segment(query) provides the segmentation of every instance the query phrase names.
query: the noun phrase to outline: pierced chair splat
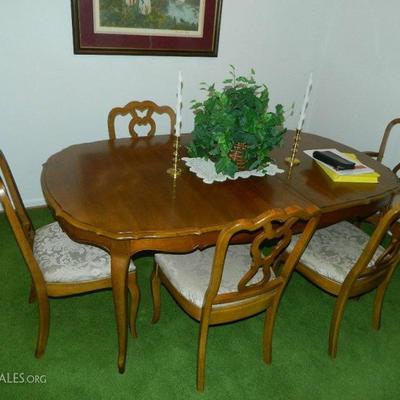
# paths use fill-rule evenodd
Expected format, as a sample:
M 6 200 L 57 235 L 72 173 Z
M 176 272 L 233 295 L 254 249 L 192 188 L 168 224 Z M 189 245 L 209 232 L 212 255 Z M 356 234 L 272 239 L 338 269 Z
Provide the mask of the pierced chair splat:
M 131 118 L 128 127 L 129 132 L 132 137 L 138 137 L 139 135 L 136 129 L 137 126 L 149 125 L 150 128 L 146 136 L 154 136 L 156 132 L 156 122 L 154 118 L 154 113 L 160 115 L 166 114 L 169 118 L 170 122 L 170 134 L 173 135 L 175 130 L 176 118 L 175 110 L 168 106 L 160 106 L 149 100 L 144 101 L 133 101 L 127 104 L 123 107 L 118 107 L 114 108 L 109 112 L 108 119 L 108 130 L 110 139 L 116 139 L 115 121 L 117 116 L 126 116 L 129 114 Z

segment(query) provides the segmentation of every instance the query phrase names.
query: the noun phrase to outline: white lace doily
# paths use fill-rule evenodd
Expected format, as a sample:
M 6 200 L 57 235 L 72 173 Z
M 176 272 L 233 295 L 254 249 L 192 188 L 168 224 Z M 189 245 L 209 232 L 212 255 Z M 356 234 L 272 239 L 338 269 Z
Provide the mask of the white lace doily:
M 210 184 L 214 182 L 220 182 L 224 181 L 228 179 L 233 180 L 240 178 L 247 178 L 251 176 L 257 176 L 274 175 L 278 173 L 282 173 L 285 171 L 275 166 L 277 165 L 271 163 L 267 166 L 261 170 L 240 171 L 235 173 L 233 177 L 216 172 L 214 163 L 210 160 L 206 160 L 202 158 L 193 158 L 183 157 L 182 159 L 186 164 L 192 172 L 193 172 L 206 183 Z

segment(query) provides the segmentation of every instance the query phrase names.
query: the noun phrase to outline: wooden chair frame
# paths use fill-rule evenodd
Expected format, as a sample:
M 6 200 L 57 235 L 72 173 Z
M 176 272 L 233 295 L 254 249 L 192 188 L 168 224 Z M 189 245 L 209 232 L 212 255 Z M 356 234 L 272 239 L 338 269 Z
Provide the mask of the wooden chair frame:
M 336 358 L 340 325 L 343 317 L 346 304 L 349 298 L 356 298 L 376 288 L 376 293 L 374 302 L 372 324 L 373 328 L 377 330 L 380 328 L 383 301 L 385 293 L 397 264 L 400 262 L 400 223 L 396 222 L 400 217 L 400 204 L 391 209 L 382 216 L 366 247 L 342 284 L 329 279 L 308 268 L 305 264 L 300 261 L 295 269 L 316 285 L 325 291 L 337 297 L 331 321 L 329 336 L 329 344 L 328 353 L 332 358 Z M 372 267 L 367 267 L 378 247 L 389 230 L 390 232 L 390 243 L 383 253 Z
M 110 139 L 116 139 L 115 126 L 115 120 L 117 116 L 125 116 L 130 114 L 132 118 L 129 123 L 128 128 L 129 132 L 132 137 L 138 137 L 138 134 L 135 129 L 136 125 L 142 126 L 150 124 L 150 130 L 146 136 L 154 136 L 156 131 L 156 124 L 153 115 L 155 113 L 160 115 L 167 114 L 170 119 L 170 134 L 173 135 L 175 131 L 176 117 L 175 111 L 170 106 L 159 106 L 155 103 L 149 100 L 145 101 L 133 101 L 127 104 L 123 107 L 116 107 L 111 110 L 108 116 L 108 130 Z M 147 111 L 143 117 L 138 115 L 137 111 L 143 112 Z
M 389 122 L 385 129 L 379 150 L 378 152 L 370 151 L 366 151 L 365 154 L 366 154 L 377 159 L 377 161 L 382 162 L 384 155 L 387 143 L 392 129 L 395 125 L 400 124 L 400 118 L 396 118 Z M 397 174 L 400 169 L 400 162 L 391 170 L 396 174 Z
M 44 279 L 43 275 L 33 253 L 33 245 L 35 232 L 31 221 L 27 213 L 10 168 L 2 151 L 0 149 L 0 170 L 4 180 L 0 177 L 0 200 L 27 265 L 32 280 L 32 284 L 29 299 L 29 304 L 37 300 L 39 309 L 39 330 L 35 355 L 38 358 L 44 354 L 49 334 L 49 322 L 50 318 L 49 297 L 61 297 L 94 291 L 107 288 L 111 288 L 111 278 L 101 279 L 93 281 L 89 281 L 65 283 L 47 283 Z M 130 331 L 133 336 L 137 336 L 136 327 L 136 318 L 140 296 L 136 283 L 136 272 L 130 272 L 128 275 L 128 287 L 131 297 L 130 320 Z
M 392 129 L 395 125 L 400 124 L 400 118 L 397 118 L 390 121 L 386 127 L 383 135 L 379 150 L 378 152 L 374 151 L 365 151 L 364 153 L 372 157 L 377 159 L 377 161 L 382 162 L 387 144 L 390 134 Z M 388 210 L 390 206 L 388 206 L 383 209 L 369 217 L 365 220 L 375 225 L 377 225 L 382 214 Z M 400 170 L 400 162 L 392 168 L 392 172 L 397 175 Z M 362 224 L 359 220 L 358 225 Z M 391 199 L 394 200 L 395 196 Z
M 312 214 L 296 206 L 283 210 L 279 209 L 271 210 L 254 219 L 245 219 L 239 220 L 222 230 L 217 241 L 209 285 L 205 295 L 203 307 L 199 308 L 181 295 L 162 272 L 157 264 L 152 275 L 153 313 L 153 323 L 158 322 L 160 315 L 160 289 L 161 283 L 165 286 L 177 302 L 186 312 L 200 323 L 197 369 L 197 389 L 203 392 L 205 377 L 205 360 L 206 348 L 209 326 L 239 320 L 267 310 L 265 318 L 263 346 L 263 358 L 266 363 L 272 363 L 272 335 L 277 311 L 283 291 L 287 284 L 293 270 L 310 239 L 317 225 L 319 217 L 318 210 Z M 252 264 L 248 271 L 242 278 L 238 284 L 238 290 L 232 293 L 218 294 L 221 282 L 228 245 L 239 232 L 253 233 L 256 235 L 251 245 Z M 308 221 L 302 234 L 294 249 L 284 263 L 279 275 L 274 279 L 270 280 L 271 268 L 277 273 L 275 269 L 292 237 L 292 228 L 299 220 Z M 266 256 L 261 253 L 260 246 L 264 241 L 274 239 L 279 240 L 270 253 Z M 255 285 L 247 285 L 260 268 L 263 273 L 263 279 Z

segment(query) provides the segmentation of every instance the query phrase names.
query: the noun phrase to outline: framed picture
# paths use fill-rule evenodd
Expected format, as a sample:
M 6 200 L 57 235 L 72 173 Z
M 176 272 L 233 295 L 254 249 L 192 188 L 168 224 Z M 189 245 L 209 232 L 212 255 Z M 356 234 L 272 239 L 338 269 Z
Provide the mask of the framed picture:
M 218 52 L 219 31 L 222 5 L 222 0 L 71 0 L 73 29 L 74 49 L 75 54 L 161 55 L 180 56 L 207 56 L 216 57 Z

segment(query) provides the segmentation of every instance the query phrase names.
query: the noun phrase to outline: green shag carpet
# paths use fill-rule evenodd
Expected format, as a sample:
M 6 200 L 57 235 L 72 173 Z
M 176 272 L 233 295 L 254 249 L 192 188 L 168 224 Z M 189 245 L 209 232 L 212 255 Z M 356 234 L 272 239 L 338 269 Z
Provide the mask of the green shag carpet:
M 0 214 L 0 399 L 268 399 L 353 399 L 400 399 L 400 271 L 396 273 L 388 290 L 384 305 L 381 331 L 374 331 L 371 326 L 373 294 L 364 295 L 359 301 L 349 301 L 341 328 L 337 360 L 331 360 L 327 353 L 328 330 L 335 299 L 312 285 L 298 274 L 294 274 L 281 302 L 274 333 L 272 365 L 263 364 L 261 347 L 263 323 L 263 314 L 235 323 L 211 328 L 208 341 L 206 367 L 206 388 L 203 394 L 196 392 L 195 385 L 198 323 L 186 315 L 163 288 L 161 318 L 158 324 L 150 324 L 152 309 L 149 280 L 153 259 L 148 256 L 136 259 L 142 296 L 137 323 L 139 338 L 129 337 L 126 372 L 119 375 L 117 368 L 117 339 L 111 291 L 104 291 L 67 298 L 51 300 L 51 319 L 49 340 L 45 355 L 40 360 L 34 357 L 38 325 L 37 304 L 28 304 L 30 278 L 4 214 Z M 50 214 L 45 208 L 30 211 L 36 228 L 53 220 Z M 43 383 L 6 383 L 11 380 L 32 380 L 34 375 L 41 376 Z

